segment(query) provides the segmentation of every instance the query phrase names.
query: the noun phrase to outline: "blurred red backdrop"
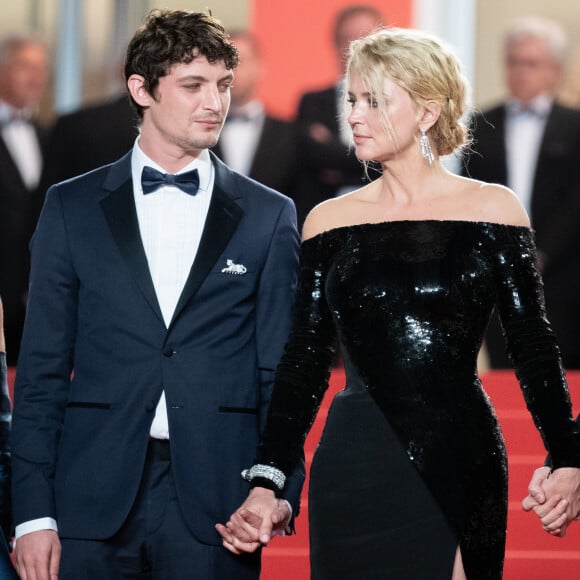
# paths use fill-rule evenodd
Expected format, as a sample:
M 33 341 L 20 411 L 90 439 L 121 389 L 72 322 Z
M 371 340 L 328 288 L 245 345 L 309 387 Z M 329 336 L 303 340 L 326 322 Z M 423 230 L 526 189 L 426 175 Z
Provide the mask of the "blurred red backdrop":
M 372 0 L 357 2 L 346 0 L 328 0 L 277 2 L 270 0 L 253 0 L 251 25 L 261 42 L 264 54 L 265 68 L 261 95 L 267 108 L 272 114 L 288 119 L 294 116 L 300 95 L 305 91 L 322 88 L 333 83 L 339 73 L 332 46 L 332 28 L 336 11 L 353 4 L 367 4 L 375 6 L 384 14 L 388 24 L 398 26 L 411 26 L 413 0 Z

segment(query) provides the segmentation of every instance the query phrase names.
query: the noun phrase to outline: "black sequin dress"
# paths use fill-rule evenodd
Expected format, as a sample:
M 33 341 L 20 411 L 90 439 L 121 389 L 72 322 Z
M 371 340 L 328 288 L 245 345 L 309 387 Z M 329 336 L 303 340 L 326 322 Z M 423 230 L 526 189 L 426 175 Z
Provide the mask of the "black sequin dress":
M 556 466 L 580 466 L 580 447 L 555 338 L 545 317 L 541 280 L 537 271 L 532 231 L 527 228 L 482 222 L 420 220 L 356 225 L 329 230 L 303 243 L 300 282 L 295 309 L 294 328 L 281 361 L 269 418 L 256 462 L 273 465 L 288 473 L 297 458 L 327 386 L 335 343 L 339 343 L 345 362 L 347 385 L 334 399 L 312 467 L 309 495 L 312 580 L 449 580 L 456 549 L 460 545 L 467 580 L 499 580 L 502 574 L 507 513 L 507 465 L 504 444 L 494 412 L 477 376 L 476 359 L 492 309 L 497 305 L 505 331 L 507 345 L 528 406 Z

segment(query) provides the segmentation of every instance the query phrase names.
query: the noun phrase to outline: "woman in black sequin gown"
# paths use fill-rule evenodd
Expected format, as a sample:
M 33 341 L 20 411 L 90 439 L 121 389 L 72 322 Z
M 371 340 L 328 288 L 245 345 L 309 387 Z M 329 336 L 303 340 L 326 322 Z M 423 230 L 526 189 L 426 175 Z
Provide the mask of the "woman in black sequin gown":
M 245 474 L 252 487 L 249 498 L 224 527 L 218 526 L 226 547 L 235 552 L 251 550 L 269 538 L 272 520 L 279 529 L 291 517 L 275 498 L 297 458 L 327 386 L 335 343 L 339 344 L 345 363 L 347 385 L 335 398 L 312 465 L 309 494 L 312 580 L 499 580 L 502 574 L 507 513 L 507 465 L 504 445 L 495 414 L 477 376 L 476 361 L 490 313 L 497 306 L 505 331 L 506 341 L 527 404 L 555 463 L 552 478 L 565 498 L 569 483 L 579 478 L 580 448 L 556 341 L 546 319 L 532 233 L 527 216 L 514 194 L 505 188 L 458 177 L 446 171 L 437 158 L 463 145 L 466 137 L 460 118 L 465 112 L 465 85 L 455 57 L 436 40 L 419 32 L 389 29 L 352 43 L 347 79 L 349 113 L 357 155 L 362 161 L 378 160 L 384 168 L 382 177 L 359 190 L 319 205 L 309 216 L 304 226 L 300 280 L 293 330 L 279 368 L 268 421 L 254 467 Z

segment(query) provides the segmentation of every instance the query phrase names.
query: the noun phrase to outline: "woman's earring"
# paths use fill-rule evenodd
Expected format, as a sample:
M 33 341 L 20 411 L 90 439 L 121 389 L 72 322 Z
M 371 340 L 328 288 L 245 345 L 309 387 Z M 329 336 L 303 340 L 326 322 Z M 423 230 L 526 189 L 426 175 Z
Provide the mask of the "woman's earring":
M 435 157 L 428 137 L 423 129 L 421 129 L 420 145 L 423 158 L 425 158 L 430 166 L 432 166 L 435 160 Z

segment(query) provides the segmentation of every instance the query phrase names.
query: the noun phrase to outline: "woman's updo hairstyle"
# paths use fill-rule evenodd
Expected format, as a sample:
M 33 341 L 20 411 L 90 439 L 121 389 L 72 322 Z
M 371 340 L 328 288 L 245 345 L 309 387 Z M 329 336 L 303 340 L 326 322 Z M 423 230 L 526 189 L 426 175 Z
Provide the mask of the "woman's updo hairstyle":
M 384 95 L 384 81 L 387 77 L 408 92 L 413 100 L 420 105 L 432 100 L 441 104 L 441 114 L 428 133 L 432 144 L 440 155 L 447 155 L 469 145 L 468 129 L 463 120 L 468 110 L 468 83 L 462 73 L 458 58 L 440 40 L 426 33 L 417 30 L 394 28 L 384 28 L 351 43 L 346 78 L 348 88 L 351 76 L 355 74 L 360 76 L 366 88 L 377 102 L 382 115 L 386 130 L 392 135 L 392 130 L 387 113 L 387 105 Z

